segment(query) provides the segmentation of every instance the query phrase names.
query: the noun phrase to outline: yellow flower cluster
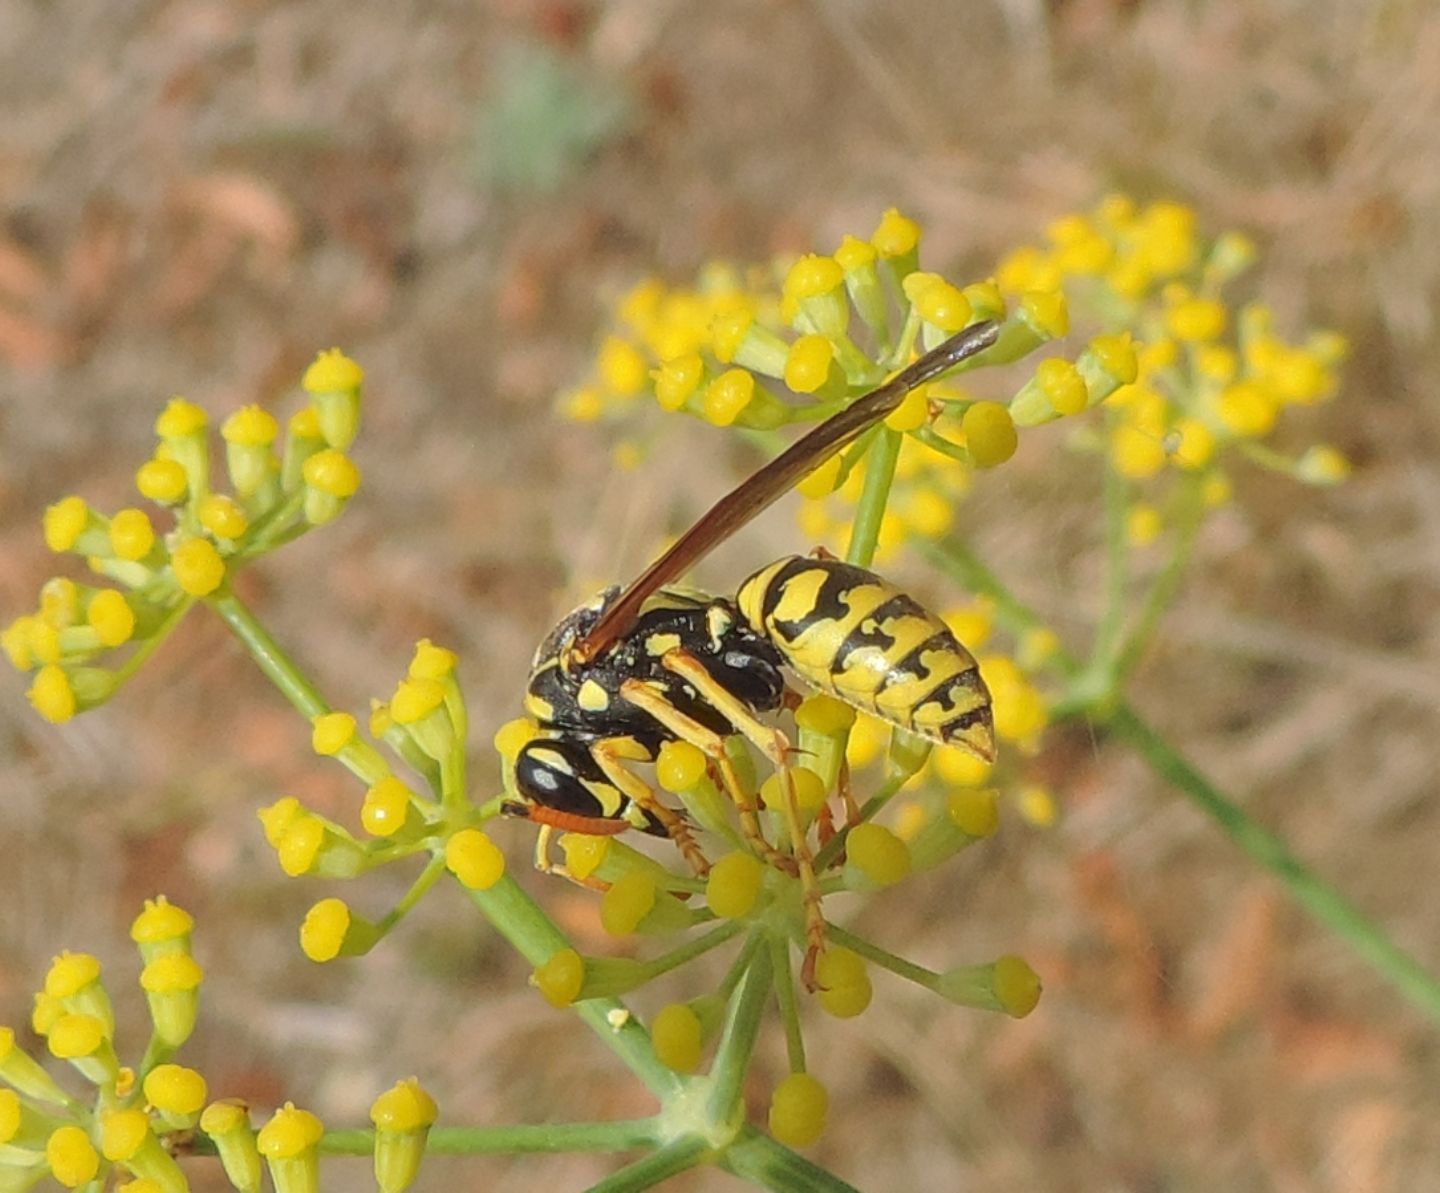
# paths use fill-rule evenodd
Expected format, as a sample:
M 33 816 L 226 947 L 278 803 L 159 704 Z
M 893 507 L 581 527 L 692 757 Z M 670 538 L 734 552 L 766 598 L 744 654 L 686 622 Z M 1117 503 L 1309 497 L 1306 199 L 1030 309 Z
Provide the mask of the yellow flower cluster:
M 173 398 L 156 421 L 157 448 L 136 473 L 137 492 L 161 511 L 160 527 L 145 509 L 129 506 L 106 516 L 77 496 L 67 496 L 46 510 L 43 535 L 51 551 L 82 555 L 93 572 L 114 586 L 87 584 L 56 576 L 42 587 L 38 609 L 14 620 L 0 634 L 0 647 L 15 668 L 35 672 L 29 697 L 39 714 L 57 723 L 106 700 L 173 628 L 180 614 L 196 600 L 220 595 L 235 567 L 336 516 L 359 484 L 358 471 L 345 453 L 357 431 L 362 370 L 337 350 L 321 353 L 302 379 L 310 402 L 290 423 L 283 445 L 275 417 L 255 405 L 237 410 L 220 427 L 230 492 L 216 491 L 206 411 L 182 398 Z M 117 651 L 127 652 L 118 664 L 100 665 Z
M 13 1029 L 0 1026 L 0 1187 L 27 1189 L 47 1175 L 63 1188 L 97 1188 L 125 1176 L 125 1188 L 163 1193 L 185 1193 L 191 1186 L 174 1157 L 174 1143 L 202 1131 L 213 1142 L 230 1185 L 248 1193 L 261 1187 L 262 1156 L 277 1193 L 297 1193 L 314 1189 L 323 1126 L 316 1116 L 287 1103 L 258 1131 L 252 1127 L 247 1106 L 235 1098 L 209 1102 L 208 1084 L 202 1073 L 170 1061 L 195 1029 L 202 972 L 191 953 L 192 916 L 161 896 L 147 903 L 130 928 L 144 966 L 139 979 L 151 1012 L 151 1041 L 138 1068 L 122 1064 L 115 1047 L 116 1019 L 99 961 L 90 954 L 63 952 L 55 958 L 35 1001 L 30 1024 L 53 1058 L 67 1063 L 94 1092 L 89 1100 L 76 1095 L 20 1047 Z M 385 1193 L 401 1193 L 413 1182 L 436 1109 L 434 1102 L 412 1077 L 379 1096 L 374 1106 L 376 1182 Z
M 972 323 L 994 319 L 1002 324 L 1000 341 L 980 362 L 1001 363 L 1018 358 L 1067 330 L 1064 297 L 1055 285 L 1026 291 L 1007 304 L 993 280 L 963 285 L 919 268 L 920 226 L 891 209 L 867 239 L 847 234 L 832 255 L 811 254 L 770 270 L 737 271 L 721 265 L 709 268 L 694 289 L 671 288 L 652 278 L 637 285 L 618 304 L 615 331 L 604 337 L 589 380 L 562 398 L 561 410 L 573 419 L 590 420 L 631 409 L 637 396 L 649 392 L 664 411 L 689 413 L 715 425 L 763 430 L 824 418 L 875 386 L 910 359 Z M 917 392 L 890 420 L 897 429 L 929 432 L 944 409 L 953 415 L 953 454 L 984 468 L 1003 461 L 1013 450 L 1014 428 L 1002 403 L 976 402 L 965 394 Z
M 1224 299 L 1225 286 L 1252 264 L 1255 249 L 1242 234 L 1229 232 L 1208 241 L 1199 235 L 1194 211 L 1170 201 L 1139 207 L 1123 196 L 1109 196 L 1090 214 L 1065 216 L 1049 227 L 1046 247 L 1028 246 L 1011 253 L 996 270 L 1002 291 L 1048 284 L 1064 287 L 1075 308 L 1093 314 L 1117 335 L 1131 334 L 1142 343 L 1134 376 L 1111 397 L 1105 444 L 1111 464 L 1122 477 L 1140 482 L 1170 469 L 1202 477 L 1208 502 L 1224 501 L 1230 489 L 1218 462 L 1226 448 L 1237 447 L 1253 460 L 1313 484 L 1333 484 L 1344 478 L 1349 466 L 1335 449 L 1317 444 L 1293 461 L 1256 445 L 1276 427 L 1282 410 L 1315 404 L 1336 392 L 1336 369 L 1347 352 L 1341 336 L 1320 330 L 1293 344 L 1275 333 L 1272 312 L 1257 303 L 1234 309 Z M 1154 523 L 1142 517 L 1131 533 L 1137 543 L 1153 537 Z

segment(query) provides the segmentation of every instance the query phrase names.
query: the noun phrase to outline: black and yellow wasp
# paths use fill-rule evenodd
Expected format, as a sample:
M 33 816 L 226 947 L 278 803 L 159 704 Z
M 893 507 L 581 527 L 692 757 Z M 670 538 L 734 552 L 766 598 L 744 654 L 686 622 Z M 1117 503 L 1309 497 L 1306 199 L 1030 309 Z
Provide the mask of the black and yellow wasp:
M 990 698 L 973 657 L 934 614 L 872 571 L 825 556 L 793 556 L 768 564 L 744 581 L 734 598 L 698 596 L 664 587 L 777 499 L 806 474 L 895 409 L 908 393 L 994 344 L 999 330 L 992 321 L 965 328 L 805 435 L 717 503 L 626 589 L 610 588 L 566 616 L 543 641 L 535 656 L 524 705 L 540 732 L 517 753 L 514 777 L 519 798 L 502 809 L 544 826 L 536 860 L 544 867 L 548 833 L 555 828 L 600 836 L 634 829 L 672 837 L 698 874 L 708 867 L 682 815 L 664 805 L 632 765 L 655 760 L 662 743 L 677 740 L 697 745 L 737 808 L 747 841 L 765 857 L 815 884 L 803 840 L 792 841 L 793 858 L 769 846 L 725 748 L 726 738 L 741 733 L 784 775 L 789 747 L 785 736 L 760 718 L 787 703 L 786 669 L 825 692 L 933 743 L 955 745 L 987 761 L 995 754 Z

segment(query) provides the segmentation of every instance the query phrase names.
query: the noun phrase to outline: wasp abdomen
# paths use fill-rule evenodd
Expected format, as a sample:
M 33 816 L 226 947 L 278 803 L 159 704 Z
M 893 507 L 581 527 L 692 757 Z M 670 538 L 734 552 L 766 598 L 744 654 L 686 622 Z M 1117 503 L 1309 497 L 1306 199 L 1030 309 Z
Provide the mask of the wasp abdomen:
M 994 758 L 994 742 L 990 698 L 972 655 L 934 614 L 883 578 L 863 568 L 832 559 L 793 556 L 775 562 L 751 576 L 741 587 L 736 602 L 746 621 L 775 645 L 788 665 L 807 682 L 889 722 L 937 743 L 956 745 L 988 761 Z

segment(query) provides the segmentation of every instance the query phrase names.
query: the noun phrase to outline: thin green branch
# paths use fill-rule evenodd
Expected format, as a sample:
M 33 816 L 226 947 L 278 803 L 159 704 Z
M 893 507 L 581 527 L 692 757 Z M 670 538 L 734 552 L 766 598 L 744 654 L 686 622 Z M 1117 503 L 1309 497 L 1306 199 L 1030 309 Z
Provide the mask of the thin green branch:
M 739 1138 L 726 1152 L 720 1162 L 721 1167 L 735 1175 L 776 1193 L 860 1193 L 855 1188 L 832 1173 L 818 1166 L 755 1129 L 746 1127 Z
M 730 1011 L 717 1047 L 711 1070 L 712 1087 L 708 1100 L 708 1116 L 714 1124 L 727 1124 L 743 1113 L 743 1087 L 758 1036 L 772 982 L 771 960 L 767 950 L 758 949 L 730 1005 Z
M 1255 862 L 1278 877 L 1294 899 L 1338 936 L 1349 943 L 1358 954 L 1405 996 L 1435 1020 L 1440 1020 L 1440 981 L 1392 941 L 1386 933 L 1297 858 L 1281 838 L 1260 826 L 1202 775 L 1127 704 L 1121 704 L 1110 717 L 1109 729 L 1137 750 L 1155 772 L 1183 792 L 1225 831 Z
M 588 1193 L 626 1193 L 653 1188 L 672 1177 L 708 1162 L 712 1157 L 711 1149 L 705 1141 L 695 1136 L 686 1136 L 671 1140 L 659 1148 L 589 1187 Z
M 1127 525 L 1130 499 L 1130 484 L 1108 460 L 1104 469 L 1105 554 L 1106 561 L 1104 605 L 1090 660 L 1090 669 L 1098 675 L 1112 676 L 1120 648 L 1125 619 L 1130 557 Z
M 881 523 L 887 504 L 902 441 L 902 434 L 882 424 L 871 445 L 866 461 L 866 469 L 861 496 L 856 509 L 846 556 L 847 562 L 869 568 L 875 552 Z
M 308 720 L 331 711 L 330 707 L 310 680 L 273 638 L 248 607 L 232 591 L 225 591 L 207 602 L 225 622 L 245 647 L 260 668 L 291 704 Z
M 1124 644 L 1119 650 L 1111 671 L 1111 688 L 1118 694 L 1126 680 L 1140 662 L 1164 615 L 1173 603 L 1190 560 L 1195 542 L 1204 519 L 1205 507 L 1201 477 L 1188 475 L 1182 478 L 1176 500 L 1175 532 L 1170 557 L 1152 584 L 1141 605 L 1133 627 Z
M 766 938 L 766 947 L 770 953 L 773 973 L 773 984 L 786 1042 L 789 1067 L 792 1072 L 806 1072 L 806 1060 L 803 1035 L 791 961 L 789 940 L 781 934 L 769 934 Z
M 661 1135 L 657 1118 L 602 1122 L 553 1123 L 460 1127 L 435 1127 L 429 1133 L 426 1143 L 426 1153 L 451 1155 L 566 1153 L 571 1152 L 618 1152 L 654 1145 Z M 370 1129 L 326 1131 L 320 1145 L 321 1153 L 331 1155 L 368 1155 L 374 1150 L 374 1131 Z

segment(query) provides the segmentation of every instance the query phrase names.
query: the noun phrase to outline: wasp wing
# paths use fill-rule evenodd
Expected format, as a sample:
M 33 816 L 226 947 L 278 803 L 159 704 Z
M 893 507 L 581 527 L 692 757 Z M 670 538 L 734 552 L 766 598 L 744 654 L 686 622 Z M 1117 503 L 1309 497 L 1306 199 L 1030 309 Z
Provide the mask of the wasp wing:
M 907 366 L 888 381 L 811 430 L 720 500 L 622 592 L 577 647 L 581 659 L 592 659 L 630 628 L 648 596 L 680 575 L 778 499 L 823 460 L 850 443 L 879 420 L 893 411 L 908 393 L 996 343 L 1000 326 L 991 320 L 965 328 Z

